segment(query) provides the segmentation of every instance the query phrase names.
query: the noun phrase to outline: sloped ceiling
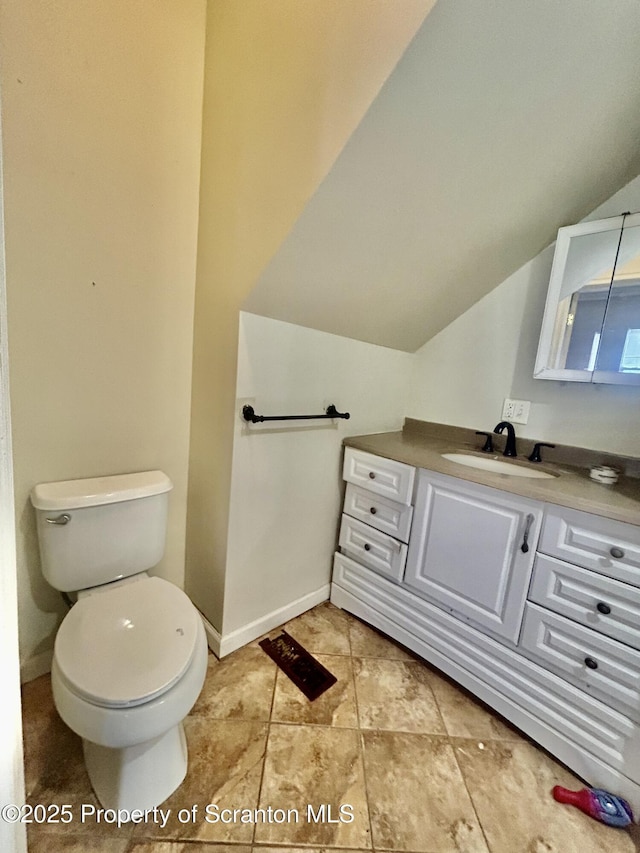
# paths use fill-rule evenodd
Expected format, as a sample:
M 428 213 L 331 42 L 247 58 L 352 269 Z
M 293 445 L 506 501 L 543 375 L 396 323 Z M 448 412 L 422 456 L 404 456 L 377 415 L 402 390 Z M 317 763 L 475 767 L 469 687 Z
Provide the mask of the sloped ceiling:
M 243 307 L 250 312 L 397 349 L 414 351 L 556 238 L 557 227 L 578 221 L 640 172 L 640 7 L 638 0 L 553 0 L 539 4 L 526 0 L 439 0 L 329 173 L 258 280 Z

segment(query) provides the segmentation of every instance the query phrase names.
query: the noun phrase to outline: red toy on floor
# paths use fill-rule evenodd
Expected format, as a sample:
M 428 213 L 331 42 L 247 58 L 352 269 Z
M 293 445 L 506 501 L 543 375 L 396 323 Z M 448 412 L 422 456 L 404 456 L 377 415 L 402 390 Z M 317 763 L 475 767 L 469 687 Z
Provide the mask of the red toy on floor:
M 610 826 L 622 828 L 627 826 L 633 822 L 633 814 L 629 803 L 625 800 L 601 789 L 589 789 L 585 788 L 578 791 L 572 791 L 560 786 L 555 786 L 552 790 L 552 795 L 556 801 L 576 806 L 591 817 Z

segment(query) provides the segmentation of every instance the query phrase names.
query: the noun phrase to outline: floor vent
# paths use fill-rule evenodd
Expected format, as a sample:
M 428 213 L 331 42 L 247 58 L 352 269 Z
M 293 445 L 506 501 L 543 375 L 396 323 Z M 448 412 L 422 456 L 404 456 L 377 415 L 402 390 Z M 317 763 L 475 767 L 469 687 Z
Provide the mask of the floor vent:
M 259 645 L 311 702 L 336 683 L 337 678 L 333 675 L 293 638 L 284 631 L 275 638 L 262 640 Z

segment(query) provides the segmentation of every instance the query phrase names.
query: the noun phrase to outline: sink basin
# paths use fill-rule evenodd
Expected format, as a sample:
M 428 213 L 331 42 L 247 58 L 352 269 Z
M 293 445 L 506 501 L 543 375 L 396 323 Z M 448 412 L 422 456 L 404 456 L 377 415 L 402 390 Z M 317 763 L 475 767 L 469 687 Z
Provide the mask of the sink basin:
M 469 467 L 479 469 L 494 473 L 518 477 L 541 479 L 552 479 L 557 475 L 532 468 L 521 466 L 489 457 L 483 457 L 462 453 L 443 453 L 441 458 Z

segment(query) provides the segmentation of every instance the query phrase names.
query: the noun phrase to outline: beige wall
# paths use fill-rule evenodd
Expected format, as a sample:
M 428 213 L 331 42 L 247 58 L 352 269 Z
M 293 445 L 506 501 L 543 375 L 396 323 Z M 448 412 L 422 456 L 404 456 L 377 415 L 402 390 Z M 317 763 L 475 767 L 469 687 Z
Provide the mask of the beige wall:
M 323 179 L 435 0 L 349 0 L 268 0 L 214 0 L 208 4 L 199 244 L 195 319 L 186 588 L 216 629 L 221 631 L 231 479 L 239 308 L 266 263 L 277 249 L 318 184 Z
M 156 468 L 162 468 L 173 480 L 167 553 L 157 573 L 181 585 L 183 581 L 193 313 L 197 227 L 205 18 L 205 0 L 111 0 L 107 2 L 4 0 L 0 3 L 9 334 L 16 505 L 18 524 L 18 571 L 22 657 L 27 675 L 47 659 L 61 611 L 59 597 L 41 578 L 29 491 L 36 482 Z

